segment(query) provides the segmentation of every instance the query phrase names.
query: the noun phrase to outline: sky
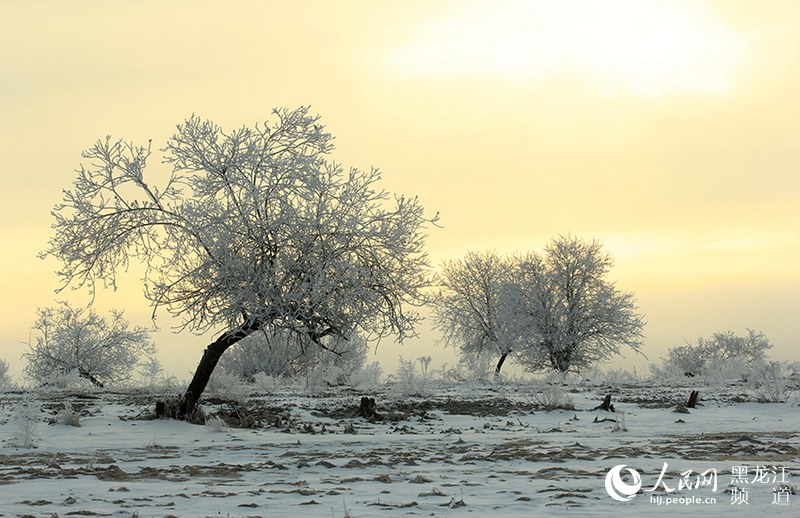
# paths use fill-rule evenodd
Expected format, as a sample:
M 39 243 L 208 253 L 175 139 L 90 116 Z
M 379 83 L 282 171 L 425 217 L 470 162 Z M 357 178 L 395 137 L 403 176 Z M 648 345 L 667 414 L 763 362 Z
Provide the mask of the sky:
M 67 2 L 6 0 L 0 4 L 0 239 L 0 355 L 18 375 L 37 309 L 65 299 L 77 305 L 89 303 L 86 291 L 55 293 L 57 260 L 36 258 L 51 236 L 51 210 L 74 179 L 81 152 L 106 135 L 161 147 L 179 122 L 194 113 L 230 129 L 267 120 L 273 107 L 310 106 L 336 138 L 333 159 L 358 168 L 380 167 L 386 190 L 418 196 L 431 215 L 440 212 L 440 227 L 429 230 L 428 251 L 434 265 L 476 249 L 504 253 L 542 249 L 551 238 L 563 233 L 600 240 L 617 261 L 610 275 L 620 289 L 634 292 L 647 321 L 643 356 L 628 354 L 607 366 L 642 369 L 665 355 L 668 348 L 722 331 L 763 330 L 772 341 L 775 360 L 800 360 L 796 327 L 800 295 L 800 101 L 800 3 L 793 1 L 433 1 L 174 1 Z M 163 365 L 181 379 L 194 369 L 209 338 L 169 332 L 170 322 L 163 314 L 156 340 Z M 399 357 L 433 356 L 435 365 L 455 362 L 454 352 L 437 344 L 441 336 L 426 323 L 420 329 L 420 338 L 403 344 L 383 341 L 374 356 L 391 372 Z M 116 292 L 99 291 L 93 304 L 102 312 L 115 306 L 134 324 L 149 325 L 150 312 L 134 267 Z

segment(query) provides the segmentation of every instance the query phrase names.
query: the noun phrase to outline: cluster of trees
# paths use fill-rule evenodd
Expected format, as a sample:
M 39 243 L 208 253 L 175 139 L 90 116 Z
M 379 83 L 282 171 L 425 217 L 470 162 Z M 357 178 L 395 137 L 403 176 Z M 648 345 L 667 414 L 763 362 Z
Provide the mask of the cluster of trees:
M 645 320 L 638 310 L 632 293 L 619 291 L 607 278 L 614 261 L 598 241 L 587 241 L 571 236 L 560 236 L 549 243 L 543 253 L 530 252 L 524 255 L 501 257 L 492 252 L 468 253 L 464 259 L 446 262 L 440 275 L 441 290 L 435 298 L 436 324 L 443 331 L 446 342 L 466 354 L 494 353 L 498 356 L 497 373 L 510 355 L 531 372 L 550 368 L 562 372 L 586 367 L 620 353 L 622 346 L 639 352 Z
M 437 219 L 426 216 L 417 197 L 391 195 L 379 187 L 379 170 L 346 169 L 329 159 L 334 139 L 307 108 L 273 110 L 274 121 L 226 132 L 212 122 L 192 116 L 179 126 L 162 151 L 165 168 L 155 180 L 145 173 L 152 154 L 151 145 L 139 146 L 106 137 L 83 153 L 84 160 L 74 184 L 54 210 L 54 234 L 44 254 L 60 259 L 62 287 L 115 286 L 117 272 L 133 260 L 145 264 L 144 291 L 156 312 L 163 309 L 180 319 L 184 328 L 198 333 L 216 329 L 220 334 L 205 349 L 175 417 L 191 415 L 217 363 L 250 377 L 258 371 L 277 375 L 301 372 L 328 357 L 347 365 L 363 362 L 368 341 L 391 335 L 400 340 L 414 335 L 419 316 L 416 308 L 429 301 L 425 290 L 431 287 L 430 264 L 424 249 L 426 227 Z M 581 368 L 619 353 L 622 347 L 640 348 L 644 321 L 631 294 L 617 290 L 607 277 L 613 261 L 598 242 L 564 236 L 554 239 L 543 252 L 502 258 L 492 253 L 470 253 L 462 260 L 445 263 L 438 278 L 439 292 L 434 299 L 436 321 L 448 343 L 467 355 L 492 350 L 498 356 L 497 371 L 510 355 L 530 370 Z M 130 328 L 117 313 L 108 322 L 90 311 L 64 308 L 40 310 L 35 329 L 40 333 L 28 354 L 28 374 L 36 379 L 49 369 L 73 370 L 97 385 L 124 376 L 134 359 L 153 347 L 142 328 Z

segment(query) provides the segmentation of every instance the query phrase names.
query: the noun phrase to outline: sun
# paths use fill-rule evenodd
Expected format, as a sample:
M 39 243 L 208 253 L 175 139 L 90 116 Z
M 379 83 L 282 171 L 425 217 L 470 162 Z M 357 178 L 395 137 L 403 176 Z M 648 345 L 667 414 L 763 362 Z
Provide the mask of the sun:
M 599 89 L 623 88 L 648 97 L 674 91 L 722 91 L 729 87 L 735 68 L 743 54 L 743 43 L 739 37 L 694 4 L 677 0 L 666 2 L 637 0 L 595 1 L 568 1 L 511 1 L 459 4 L 456 11 L 425 20 L 410 39 L 392 51 L 389 58 L 392 67 L 406 75 L 439 77 L 492 75 L 530 81 L 540 80 L 559 74 L 576 76 Z

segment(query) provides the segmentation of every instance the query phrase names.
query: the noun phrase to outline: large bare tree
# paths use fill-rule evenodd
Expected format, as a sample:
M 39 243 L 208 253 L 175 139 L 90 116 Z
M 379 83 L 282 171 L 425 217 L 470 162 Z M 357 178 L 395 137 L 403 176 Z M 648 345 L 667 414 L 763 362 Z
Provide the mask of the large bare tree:
M 379 170 L 346 169 L 327 158 L 333 149 L 332 137 L 306 108 L 273 110 L 275 121 L 226 132 L 212 122 L 194 116 L 183 122 L 162 151 L 167 168 L 158 186 L 144 174 L 152 149 L 106 138 L 87 150 L 75 184 L 55 210 L 55 234 L 45 252 L 61 259 L 63 285 L 88 286 L 93 292 L 97 281 L 114 286 L 117 271 L 133 259 L 145 264 L 144 292 L 156 310 L 163 307 L 181 319 L 183 327 L 198 332 L 217 330 L 219 337 L 207 346 L 178 410 L 179 418 L 191 414 L 223 352 L 253 332 L 283 330 L 301 334 L 322 348 L 329 339 L 346 339 L 356 331 L 372 339 L 392 334 L 400 340 L 413 333 L 419 317 L 412 307 L 421 300 L 421 291 L 427 284 L 428 259 L 423 249 L 426 217 L 416 197 L 391 196 L 379 187 Z

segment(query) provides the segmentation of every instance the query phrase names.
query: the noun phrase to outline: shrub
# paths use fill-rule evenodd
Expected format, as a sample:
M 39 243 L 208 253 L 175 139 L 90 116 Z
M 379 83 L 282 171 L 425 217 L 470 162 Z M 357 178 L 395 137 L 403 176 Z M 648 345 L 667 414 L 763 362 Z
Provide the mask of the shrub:
M 353 335 L 350 340 L 328 339 L 324 344 L 327 350 L 309 342 L 307 338 L 284 330 L 270 333 L 256 333 L 242 340 L 224 354 L 220 360 L 219 367 L 249 382 L 254 382 L 258 373 L 273 377 L 289 377 L 314 375 L 318 377 L 321 373 L 326 372 L 325 380 L 331 384 L 345 383 L 348 373 L 356 372 L 364 365 L 369 349 L 365 340 L 357 335 Z M 331 379 L 330 374 L 334 369 L 319 369 L 325 365 L 338 367 L 338 375 Z
M 37 432 L 39 424 L 42 418 L 42 411 L 40 405 L 36 403 L 30 393 L 26 393 L 23 398 L 14 409 L 12 415 L 12 419 L 16 424 L 16 428 L 12 436 L 7 440 L 6 444 L 11 447 L 22 448 L 35 448 L 39 445 L 39 440 Z
M 791 393 L 796 387 L 795 381 L 792 375 L 790 366 L 781 362 L 773 361 L 761 365 L 755 369 L 749 381 L 759 402 L 770 403 L 776 403 L 789 401 Z
M 210 378 L 206 390 L 208 394 L 239 404 L 243 404 L 246 400 L 250 390 L 246 384 L 246 382 L 235 373 L 222 369 L 216 369 Z
M 12 383 L 10 377 L 8 373 L 8 363 L 4 360 L 0 358 L 0 390 L 6 389 L 11 387 Z
M 225 421 L 225 420 L 218 416 L 213 416 L 206 419 L 205 425 L 206 429 L 210 432 L 217 433 L 228 431 L 230 427 Z
M 167 375 L 161 363 L 153 354 L 149 354 L 141 364 L 139 371 L 144 386 L 152 390 L 163 389 L 171 389 L 175 387 L 177 383 L 174 377 Z
M 772 344 L 763 332 L 748 329 L 746 335 L 739 336 L 730 331 L 723 333 L 716 333 L 707 339 L 699 338 L 696 344 L 688 344 L 671 348 L 663 362 L 665 371 L 677 371 L 689 376 L 713 374 L 719 365 L 723 365 L 732 362 L 741 362 L 743 370 L 748 370 L 764 362 L 766 358 L 766 351 L 771 348 Z
M 69 401 L 64 401 L 63 407 L 55 417 L 54 424 L 60 424 L 69 426 L 80 427 L 80 413 L 74 409 Z
M 389 380 L 393 383 L 395 390 L 404 395 L 422 395 L 426 393 L 429 384 L 433 381 L 433 377 L 429 371 L 429 367 L 431 360 L 430 356 L 419 357 L 415 360 L 407 360 L 400 356 L 398 369 L 394 374 L 389 376 Z M 418 362 L 420 365 L 419 373 L 416 366 Z
M 563 388 L 560 384 L 554 385 L 546 384 L 535 394 L 533 398 L 536 403 L 547 411 L 550 411 L 558 409 L 575 410 L 574 402 L 565 392 Z
M 448 376 L 456 381 L 477 381 L 484 382 L 499 378 L 500 374 L 496 372 L 495 366 L 496 360 L 491 352 L 484 351 L 476 354 L 461 354 L 455 367 L 448 371 Z
M 363 366 L 358 370 L 349 375 L 347 380 L 347 384 L 356 388 L 373 388 L 380 385 L 383 375 L 383 370 L 378 362 L 373 362 Z

